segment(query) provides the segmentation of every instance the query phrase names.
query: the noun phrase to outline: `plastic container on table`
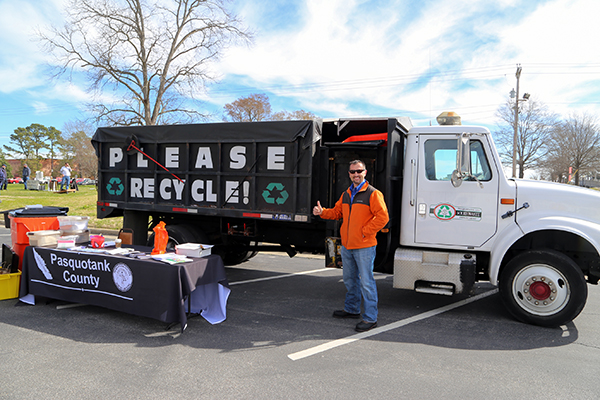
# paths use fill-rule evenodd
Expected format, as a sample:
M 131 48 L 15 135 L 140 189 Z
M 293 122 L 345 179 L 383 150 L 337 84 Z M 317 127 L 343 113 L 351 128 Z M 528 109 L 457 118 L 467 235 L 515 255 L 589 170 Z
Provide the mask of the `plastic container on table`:
M 29 245 L 37 247 L 56 247 L 58 239 L 61 235 L 61 230 L 45 230 L 41 231 L 36 231 L 26 232 L 29 239 Z
M 82 231 L 88 229 L 88 225 L 89 217 L 85 216 L 58 216 L 57 218 L 59 222 L 60 229 L 64 231 Z
M 83 230 L 65 230 L 61 229 L 61 236 L 76 236 L 76 242 L 77 244 L 89 242 L 90 240 L 90 233 L 89 229 Z
M 103 248 L 104 246 L 105 238 L 101 235 L 91 235 L 90 237 L 90 241 L 93 248 Z
M 68 211 L 68 207 L 44 207 L 37 205 L 35 206 L 27 206 L 24 208 L 11 211 L 9 213 L 12 249 L 19 257 L 19 271 L 22 267 L 22 260 L 25 248 L 30 245 L 28 232 L 48 230 L 58 230 L 60 226 L 57 217 L 66 215 Z
M 69 236 L 61 236 L 58 238 L 57 245 L 57 249 L 68 249 L 74 247 L 76 244 L 77 235 L 71 235 Z
M 203 257 L 207 256 L 211 254 L 212 245 L 206 245 L 194 243 L 185 243 L 175 246 L 176 250 L 176 254 L 181 255 L 192 257 Z

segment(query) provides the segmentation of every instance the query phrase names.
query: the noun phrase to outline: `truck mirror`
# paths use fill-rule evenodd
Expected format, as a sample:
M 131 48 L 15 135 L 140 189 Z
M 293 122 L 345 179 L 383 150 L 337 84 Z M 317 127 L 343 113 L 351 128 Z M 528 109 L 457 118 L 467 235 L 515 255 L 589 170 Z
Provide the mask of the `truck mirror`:
M 459 187 L 465 177 L 471 176 L 470 144 L 470 138 L 468 133 L 463 133 L 458 137 L 457 148 L 457 157 L 456 168 L 453 172 L 451 177 L 451 181 L 454 187 Z
M 462 183 L 462 179 L 463 179 L 458 170 L 454 170 L 451 176 L 451 181 L 454 187 L 459 187 Z

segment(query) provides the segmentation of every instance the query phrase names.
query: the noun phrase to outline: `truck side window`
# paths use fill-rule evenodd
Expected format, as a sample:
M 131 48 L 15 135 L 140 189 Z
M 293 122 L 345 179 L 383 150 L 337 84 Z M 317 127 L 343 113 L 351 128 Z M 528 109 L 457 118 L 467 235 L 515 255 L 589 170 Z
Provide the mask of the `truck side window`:
M 426 176 L 428 180 L 441 181 L 449 181 L 456 165 L 457 142 L 453 139 L 430 139 L 425 142 L 425 156 Z M 472 173 L 479 181 L 489 181 L 492 177 L 491 170 L 488 163 L 482 143 L 478 140 L 472 140 L 470 144 L 471 152 L 471 165 Z M 466 180 L 474 181 L 475 179 L 470 177 Z

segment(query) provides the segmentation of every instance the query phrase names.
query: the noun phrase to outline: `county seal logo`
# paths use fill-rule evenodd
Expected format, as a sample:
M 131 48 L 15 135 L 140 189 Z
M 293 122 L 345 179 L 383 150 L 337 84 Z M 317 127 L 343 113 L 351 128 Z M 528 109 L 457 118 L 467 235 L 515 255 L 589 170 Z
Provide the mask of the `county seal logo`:
M 131 289 L 133 282 L 133 275 L 131 270 L 125 263 L 119 263 L 114 266 L 113 272 L 113 280 L 118 290 L 122 292 L 126 292 Z

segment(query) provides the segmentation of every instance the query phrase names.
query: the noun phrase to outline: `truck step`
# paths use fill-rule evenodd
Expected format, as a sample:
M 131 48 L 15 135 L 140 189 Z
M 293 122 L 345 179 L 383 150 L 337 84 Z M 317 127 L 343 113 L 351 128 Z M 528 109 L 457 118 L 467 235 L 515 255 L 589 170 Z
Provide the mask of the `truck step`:
M 400 248 L 396 250 L 394 262 L 394 273 L 393 288 L 414 290 L 418 292 L 451 295 L 463 293 L 468 293 L 471 289 L 475 280 L 475 256 L 461 252 L 455 252 Z
M 421 293 L 435 294 L 442 295 L 446 295 L 450 296 L 454 295 L 455 290 L 455 286 L 451 284 L 439 283 L 431 282 L 419 281 L 415 283 L 415 291 Z

